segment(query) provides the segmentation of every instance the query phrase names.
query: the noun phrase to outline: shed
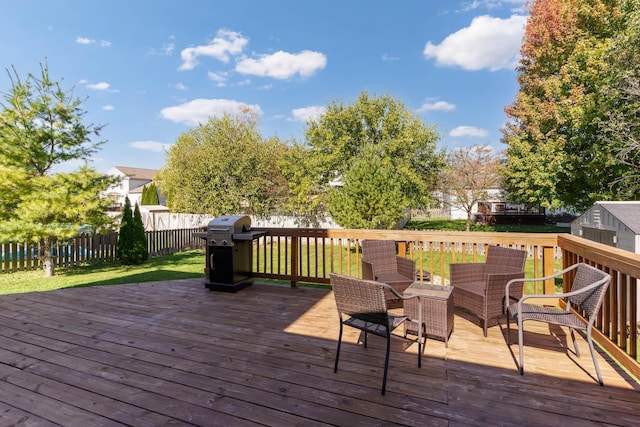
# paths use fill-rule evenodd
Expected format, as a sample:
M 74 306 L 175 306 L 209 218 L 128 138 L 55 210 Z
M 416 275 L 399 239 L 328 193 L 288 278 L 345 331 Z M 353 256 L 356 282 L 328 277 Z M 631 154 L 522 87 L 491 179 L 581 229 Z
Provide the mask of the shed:
M 635 253 L 640 253 L 640 201 L 598 201 L 571 223 L 571 234 Z

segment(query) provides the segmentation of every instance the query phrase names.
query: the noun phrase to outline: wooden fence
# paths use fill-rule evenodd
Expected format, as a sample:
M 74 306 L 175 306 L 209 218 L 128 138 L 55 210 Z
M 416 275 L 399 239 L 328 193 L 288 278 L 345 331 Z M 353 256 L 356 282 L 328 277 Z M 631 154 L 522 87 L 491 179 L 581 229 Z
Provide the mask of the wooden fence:
M 96 234 L 92 235 L 84 234 L 70 240 L 54 242 L 51 249 L 57 267 L 66 267 L 89 263 L 95 263 L 115 260 L 118 236 L 116 232 L 107 234 Z M 151 231 L 146 231 L 147 245 L 150 256 L 163 255 L 190 249 L 203 249 L 205 244 L 203 239 L 193 237 L 193 232 L 203 231 L 199 228 Z M 0 273 L 34 270 L 41 268 L 41 261 L 40 257 L 43 249 L 41 243 L 27 243 L 9 242 L 0 245 L 1 251 Z

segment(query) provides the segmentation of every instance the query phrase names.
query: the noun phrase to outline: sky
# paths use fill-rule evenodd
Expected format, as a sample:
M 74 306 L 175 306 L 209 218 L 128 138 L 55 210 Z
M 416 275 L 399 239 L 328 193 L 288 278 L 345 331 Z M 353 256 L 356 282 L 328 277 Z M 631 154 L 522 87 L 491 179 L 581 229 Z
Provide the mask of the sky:
M 507 120 L 503 109 L 514 100 L 518 90 L 516 68 L 527 14 L 524 0 L 321 0 L 0 0 L 0 93 L 6 94 L 12 86 L 6 70 L 14 66 L 22 79 L 29 73 L 39 75 L 41 63 L 48 63 L 50 77 L 84 101 L 85 124 L 105 125 L 97 141 L 105 141 L 90 163 L 100 173 L 114 166 L 160 169 L 165 165 L 166 153 L 181 134 L 207 121 L 208 117 L 237 112 L 241 106 L 248 106 L 260 116 L 260 134 L 265 138 L 276 136 L 283 140 L 303 141 L 307 121 L 318 116 L 331 101 L 353 102 L 364 90 L 371 95 L 390 95 L 438 131 L 441 137 L 439 147 L 448 150 L 485 143 L 497 150 L 504 149 L 500 130 Z M 59 168 L 72 170 L 80 166 L 72 163 Z

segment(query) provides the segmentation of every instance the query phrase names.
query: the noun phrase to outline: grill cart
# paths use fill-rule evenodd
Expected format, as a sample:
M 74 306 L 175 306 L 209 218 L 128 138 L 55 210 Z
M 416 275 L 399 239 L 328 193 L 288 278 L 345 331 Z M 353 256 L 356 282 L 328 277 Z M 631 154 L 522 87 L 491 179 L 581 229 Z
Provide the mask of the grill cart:
M 206 232 L 194 233 L 194 236 L 206 239 L 206 266 L 205 271 L 207 278 L 205 285 L 208 289 L 218 291 L 235 292 L 248 286 L 252 283 L 251 273 L 253 256 L 252 255 L 253 240 L 268 234 L 264 231 L 252 231 L 250 217 L 241 215 L 226 215 L 211 220 L 208 224 Z

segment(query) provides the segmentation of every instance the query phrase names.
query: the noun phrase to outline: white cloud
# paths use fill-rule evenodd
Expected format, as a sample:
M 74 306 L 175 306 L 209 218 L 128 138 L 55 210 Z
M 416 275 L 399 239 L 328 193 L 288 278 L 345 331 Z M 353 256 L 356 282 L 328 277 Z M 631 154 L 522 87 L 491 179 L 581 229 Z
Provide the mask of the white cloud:
M 417 112 L 421 113 L 429 111 L 451 111 L 456 108 L 455 104 L 452 104 L 448 102 L 442 101 L 436 101 L 438 102 L 429 103 L 429 102 L 425 103 L 419 108 L 418 108 Z
M 152 48 L 147 52 L 147 55 L 168 56 L 170 56 L 173 52 L 175 48 L 175 44 L 173 43 L 164 43 L 160 49 Z
M 386 53 L 384 53 L 382 57 L 382 60 L 385 61 L 395 61 L 399 60 L 399 58 L 394 56 L 392 56 Z
M 248 108 L 258 115 L 262 115 L 262 111 L 259 105 L 248 105 L 237 101 L 225 99 L 204 99 L 200 98 L 175 106 L 165 108 L 161 110 L 161 116 L 166 119 L 192 126 L 196 126 L 202 123 L 206 123 L 210 117 L 220 117 L 226 113 L 233 114 L 243 114 L 242 110 Z
M 309 106 L 305 107 L 299 108 L 292 110 L 292 116 L 294 121 L 300 121 L 305 123 L 310 120 L 316 120 L 320 116 L 325 113 L 326 109 L 324 106 Z
M 209 56 L 217 59 L 225 63 L 229 61 L 231 55 L 235 55 L 240 54 L 245 46 L 248 42 L 247 38 L 243 37 L 240 33 L 224 29 L 220 29 L 217 33 L 215 38 L 211 40 L 209 44 L 193 47 L 185 48 L 181 53 L 181 57 L 183 61 L 178 70 L 192 70 L 197 64 L 197 56 Z
M 76 43 L 88 45 L 89 44 L 95 43 L 95 40 L 83 37 L 77 37 L 76 39 Z
M 111 85 L 105 82 L 101 82 L 99 83 L 92 84 L 88 84 L 85 86 L 89 89 L 94 90 L 105 91 L 109 90 L 110 86 Z
M 458 126 L 450 131 L 449 135 L 452 137 L 485 137 L 489 134 L 486 130 L 472 126 Z
M 236 71 L 240 73 L 245 74 L 282 79 L 286 79 L 298 74 L 302 77 L 308 77 L 326 66 L 327 59 L 324 54 L 317 52 L 306 50 L 296 54 L 279 51 L 269 55 L 261 55 L 258 59 L 246 58 L 239 61 L 236 65 Z
M 111 42 L 105 40 L 101 40 L 98 42 L 94 39 L 92 39 L 84 37 L 77 37 L 76 39 L 76 43 L 86 45 L 99 43 L 101 47 L 109 47 L 111 46 Z
M 111 105 L 104 105 L 102 108 L 102 110 L 107 111 L 111 111 L 115 110 L 115 107 Z
M 155 141 L 136 141 L 129 144 L 130 147 L 146 151 L 159 152 L 166 152 L 171 148 L 171 144 L 167 144 Z
M 473 71 L 484 69 L 495 71 L 501 69 L 513 69 L 517 63 L 527 17 L 519 15 L 514 15 L 509 18 L 503 19 L 485 15 L 474 18 L 469 26 L 447 36 L 438 46 L 429 41 L 426 43 L 423 53 L 426 58 L 435 58 L 438 65 L 443 66 L 454 66 Z
M 216 82 L 217 86 L 220 87 L 226 86 L 226 82 L 228 77 L 228 73 L 224 72 L 213 72 L 209 71 L 207 74 L 208 78 L 213 81 Z
M 187 86 L 180 82 L 177 83 L 172 86 L 179 90 L 185 91 L 189 89 L 188 88 Z

